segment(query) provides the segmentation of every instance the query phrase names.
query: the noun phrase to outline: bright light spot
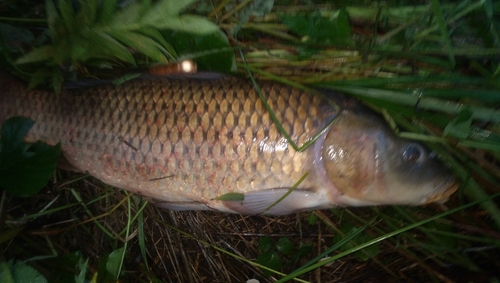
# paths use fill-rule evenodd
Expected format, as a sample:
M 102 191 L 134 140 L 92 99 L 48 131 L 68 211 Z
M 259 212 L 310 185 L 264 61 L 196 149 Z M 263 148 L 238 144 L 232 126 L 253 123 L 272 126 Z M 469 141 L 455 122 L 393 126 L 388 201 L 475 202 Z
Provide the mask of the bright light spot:
M 196 65 L 193 61 L 189 60 L 185 60 L 180 63 L 181 65 L 181 71 L 187 73 L 197 72 L 196 71 Z

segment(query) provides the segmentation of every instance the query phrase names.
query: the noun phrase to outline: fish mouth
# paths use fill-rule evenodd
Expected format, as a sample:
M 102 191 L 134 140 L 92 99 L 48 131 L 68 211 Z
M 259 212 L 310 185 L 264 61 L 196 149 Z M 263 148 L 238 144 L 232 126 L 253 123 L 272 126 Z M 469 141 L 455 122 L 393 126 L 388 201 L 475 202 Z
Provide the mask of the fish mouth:
M 445 188 L 444 190 L 442 189 L 439 190 L 425 201 L 425 202 L 421 204 L 427 204 L 436 202 L 439 203 L 443 203 L 447 201 L 451 195 L 457 191 L 459 186 L 458 182 L 456 180 L 453 176 L 451 176 L 446 180 L 439 186 L 436 187 L 441 188 Z

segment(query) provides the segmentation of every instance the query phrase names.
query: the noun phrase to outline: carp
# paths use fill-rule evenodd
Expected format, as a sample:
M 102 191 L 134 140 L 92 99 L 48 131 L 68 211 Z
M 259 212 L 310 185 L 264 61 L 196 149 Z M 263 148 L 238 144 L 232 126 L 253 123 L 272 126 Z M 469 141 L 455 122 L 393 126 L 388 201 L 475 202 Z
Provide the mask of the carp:
M 273 120 L 251 82 L 241 78 L 227 76 L 208 79 L 185 76 L 168 78 L 140 78 L 118 85 L 110 84 L 92 87 L 66 90 L 58 97 L 49 91 L 28 89 L 18 80 L 4 80 L 0 85 L 0 123 L 12 116 L 28 117 L 36 122 L 24 140 L 31 142 L 41 140 L 51 145 L 61 143 L 63 168 L 87 173 L 107 184 L 139 194 L 165 208 L 181 210 L 211 210 L 233 213 L 282 215 L 304 210 L 323 209 L 338 206 L 393 205 L 417 205 L 445 201 L 458 188 L 454 177 L 449 169 L 419 143 L 397 137 L 380 116 L 353 100 L 333 94 L 337 107 L 326 97 L 274 82 L 263 81 L 259 83 L 268 105 L 293 142 L 300 146 L 318 136 L 309 148 L 301 152 L 294 150 Z M 238 199 L 226 199 L 227 195 L 237 195 Z

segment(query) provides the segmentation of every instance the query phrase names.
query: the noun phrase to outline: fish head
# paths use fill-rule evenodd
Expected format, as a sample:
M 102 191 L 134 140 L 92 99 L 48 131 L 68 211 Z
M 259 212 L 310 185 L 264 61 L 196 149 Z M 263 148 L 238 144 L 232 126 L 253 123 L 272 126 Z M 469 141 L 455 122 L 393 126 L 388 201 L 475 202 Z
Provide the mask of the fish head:
M 325 138 L 321 154 L 326 176 L 336 189 L 340 191 L 340 196 L 346 205 L 419 205 L 434 202 L 444 202 L 457 190 L 458 186 L 451 171 L 430 152 L 419 143 L 396 136 L 383 119 L 365 109 L 360 111 L 345 111 L 334 121 Z

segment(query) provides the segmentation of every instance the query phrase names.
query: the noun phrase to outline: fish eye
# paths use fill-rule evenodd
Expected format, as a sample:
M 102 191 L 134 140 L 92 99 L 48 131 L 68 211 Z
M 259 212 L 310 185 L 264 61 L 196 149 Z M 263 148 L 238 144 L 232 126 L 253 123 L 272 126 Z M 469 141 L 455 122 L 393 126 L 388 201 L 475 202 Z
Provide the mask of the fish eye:
M 409 144 L 405 149 L 403 153 L 403 157 L 406 162 L 412 164 L 417 163 L 422 156 L 424 155 L 423 150 L 421 147 L 415 144 Z

